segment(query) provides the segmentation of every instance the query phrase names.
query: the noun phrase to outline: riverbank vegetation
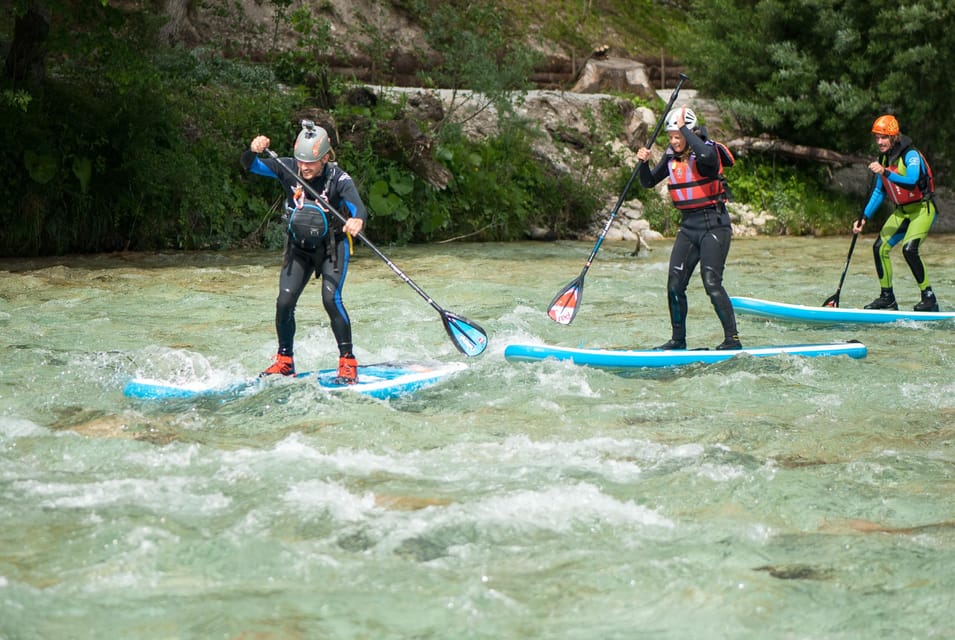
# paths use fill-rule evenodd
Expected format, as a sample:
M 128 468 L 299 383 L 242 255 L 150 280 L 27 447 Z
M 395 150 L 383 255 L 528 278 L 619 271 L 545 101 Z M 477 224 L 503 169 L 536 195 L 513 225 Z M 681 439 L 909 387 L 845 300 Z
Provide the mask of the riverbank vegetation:
M 220 248 L 277 244 L 281 239 L 276 184 L 242 174 L 237 157 L 255 133 L 267 133 L 282 150 L 295 138 L 299 114 L 318 111 L 333 119 L 341 136 L 336 147 L 343 166 L 354 176 L 373 216 L 376 242 L 523 239 L 529 226 L 547 227 L 568 238 L 587 228 L 611 195 L 620 193 L 630 169 L 611 179 L 556 171 L 534 152 L 535 127 L 512 110 L 514 97 L 530 86 L 528 78 L 539 54 L 524 45 L 525 19 L 541 20 L 547 37 L 567 37 L 576 52 L 602 9 L 621 18 L 621 26 L 641 31 L 648 45 L 678 49 L 692 26 L 714 48 L 721 37 L 693 12 L 646 0 L 648 19 L 636 23 L 622 2 L 555 2 L 566 10 L 543 11 L 537 4 L 439 2 L 404 0 L 392 2 L 423 25 L 428 46 L 444 58 L 440 70 L 421 75 L 422 86 L 482 91 L 500 117 L 498 127 L 481 140 L 467 136 L 452 110 L 425 133 L 429 161 L 448 177 L 438 184 L 417 166 L 421 154 L 396 133 L 406 106 L 401 100 L 361 100 L 354 83 L 313 62 L 337 45 L 320 6 L 267 0 L 277 8 L 274 29 L 292 27 L 298 35 L 297 46 L 288 50 L 270 49 L 267 55 L 247 55 L 240 43 L 232 43 L 229 56 L 213 45 L 188 48 L 164 43 L 160 33 L 167 16 L 110 2 L 15 0 L 13 13 L 0 17 L 0 35 L 7 61 L 0 91 L 0 138 L 7 152 L 0 157 L 1 254 L 10 256 L 127 250 Z M 829 192 L 821 169 L 752 154 L 727 173 L 737 199 L 775 214 L 779 234 L 843 232 L 861 204 Z M 747 86 L 761 86 L 751 72 L 732 84 L 750 124 L 799 136 L 813 128 L 805 107 L 773 114 Z M 845 103 L 821 103 L 816 114 L 831 131 L 863 129 L 867 118 L 859 92 L 845 90 Z M 720 85 L 708 75 L 706 48 L 687 55 L 700 86 L 716 91 Z M 888 106 L 907 86 L 894 74 L 892 82 L 878 88 L 880 99 Z M 604 131 L 587 148 L 598 164 L 614 131 Z M 669 216 L 667 208 L 653 203 L 649 215 Z M 783 73 L 766 67 L 764 84 Z M 853 151 L 855 134 L 838 139 Z M 572 17 L 587 28 L 570 30 Z M 713 2 L 692 2 L 703 10 Z M 647 191 L 631 197 L 651 198 Z

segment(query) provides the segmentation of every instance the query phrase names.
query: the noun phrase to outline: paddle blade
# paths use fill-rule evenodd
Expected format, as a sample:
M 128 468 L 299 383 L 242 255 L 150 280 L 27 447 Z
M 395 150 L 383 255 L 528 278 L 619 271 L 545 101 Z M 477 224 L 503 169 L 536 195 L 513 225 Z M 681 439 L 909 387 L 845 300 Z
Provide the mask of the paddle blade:
M 822 307 L 828 307 L 839 308 L 839 294 L 838 292 L 831 296 L 823 303 Z
M 470 358 L 482 354 L 488 345 L 488 337 L 485 331 L 474 322 L 450 312 L 443 311 L 441 315 L 447 333 L 458 350 Z
M 582 301 L 583 282 L 581 278 L 577 278 L 562 289 L 555 297 L 551 303 L 548 310 L 548 316 L 557 323 L 568 325 L 572 322 Z

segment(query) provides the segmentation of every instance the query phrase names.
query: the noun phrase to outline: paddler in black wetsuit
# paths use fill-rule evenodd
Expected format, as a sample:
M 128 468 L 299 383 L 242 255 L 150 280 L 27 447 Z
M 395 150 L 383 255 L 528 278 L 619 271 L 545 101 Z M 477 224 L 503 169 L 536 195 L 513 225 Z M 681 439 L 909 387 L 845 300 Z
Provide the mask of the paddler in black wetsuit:
M 258 157 L 270 146 L 270 139 L 261 135 L 254 137 L 241 159 L 243 166 L 250 172 L 279 180 L 286 195 L 288 227 L 283 265 L 280 276 L 275 321 L 278 343 L 278 350 L 273 362 L 262 374 L 294 375 L 295 371 L 293 357 L 293 344 L 296 327 L 294 314 L 297 302 L 313 273 L 322 278 L 322 298 L 340 354 L 337 381 L 340 385 L 357 383 L 357 362 L 353 352 L 351 323 L 342 301 L 342 289 L 346 278 L 350 254 L 351 238 L 362 231 L 367 215 L 352 178 L 333 161 L 335 157 L 326 130 L 304 120 L 294 148 L 294 158 Z M 333 207 L 350 218 L 343 224 L 331 211 L 324 211 L 289 173 L 278 166 L 279 162 L 303 179 Z
M 687 286 L 696 266 L 700 264 L 703 284 L 723 328 L 724 340 L 715 348 L 719 350 L 741 349 L 733 307 L 722 283 L 724 268 L 731 242 L 732 229 L 725 203 L 727 196 L 722 173 L 724 163 L 731 165 L 734 158 L 727 148 L 697 134 L 696 114 L 686 106 L 671 110 L 666 119 L 669 146 L 659 164 L 651 169 L 647 163 L 651 155 L 649 148 L 641 147 L 636 154 L 640 161 L 639 176 L 642 186 L 650 188 L 669 177 L 669 193 L 674 204 L 681 212 L 681 223 L 670 256 L 667 285 L 667 295 L 671 325 L 671 339 L 655 349 L 661 350 L 686 349 Z

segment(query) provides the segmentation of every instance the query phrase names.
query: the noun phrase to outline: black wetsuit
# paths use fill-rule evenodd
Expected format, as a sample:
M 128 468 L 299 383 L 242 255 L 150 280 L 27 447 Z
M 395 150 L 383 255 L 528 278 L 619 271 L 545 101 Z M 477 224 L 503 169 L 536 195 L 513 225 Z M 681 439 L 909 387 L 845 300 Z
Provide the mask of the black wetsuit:
M 313 250 L 303 249 L 287 241 L 279 285 L 275 322 L 278 341 L 278 354 L 293 356 L 295 325 L 295 310 L 299 297 L 313 274 L 322 278 L 322 300 L 342 357 L 353 353 L 351 325 L 341 297 L 350 255 L 349 240 L 343 230 L 343 223 L 329 211 L 327 240 Z M 322 174 L 307 182 L 331 205 L 344 215 L 366 219 L 366 211 L 351 177 L 333 162 L 325 164 Z M 280 162 L 297 175 L 297 162 L 291 158 L 261 158 L 249 149 L 241 157 L 242 165 L 250 172 L 280 180 L 286 195 L 286 207 L 295 207 L 294 197 L 297 181 L 275 163 Z
M 703 284 L 722 326 L 725 339 L 737 340 L 737 329 L 735 315 L 730 299 L 722 284 L 723 273 L 731 242 L 732 230 L 730 219 L 724 204 L 720 203 L 692 209 L 681 209 L 681 222 L 670 256 L 667 285 L 667 293 L 673 341 L 686 343 L 687 296 L 686 290 L 696 266 L 700 264 Z M 719 177 L 721 164 L 717 149 L 714 144 L 706 141 L 685 126 L 680 130 L 687 142 L 688 150 L 700 175 L 715 178 Z M 639 176 L 642 187 L 651 188 L 669 176 L 669 163 L 675 156 L 672 148 L 668 148 L 659 164 L 651 169 L 645 162 L 640 168 Z

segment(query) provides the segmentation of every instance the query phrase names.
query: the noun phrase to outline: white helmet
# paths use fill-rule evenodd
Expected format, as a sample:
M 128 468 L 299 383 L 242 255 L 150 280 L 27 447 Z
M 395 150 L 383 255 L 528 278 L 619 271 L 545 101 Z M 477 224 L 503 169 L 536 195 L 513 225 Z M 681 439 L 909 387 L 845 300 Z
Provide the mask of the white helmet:
M 324 128 L 317 126 L 311 120 L 304 120 L 301 122 L 302 128 L 296 140 L 294 148 L 294 159 L 304 162 L 316 162 L 325 156 L 331 149 L 328 133 Z
M 680 107 L 670 111 L 667 115 L 665 129 L 667 132 L 680 130 L 677 124 L 681 110 L 685 109 L 684 118 L 686 126 L 692 130 L 697 127 L 697 118 L 693 110 L 688 107 Z

